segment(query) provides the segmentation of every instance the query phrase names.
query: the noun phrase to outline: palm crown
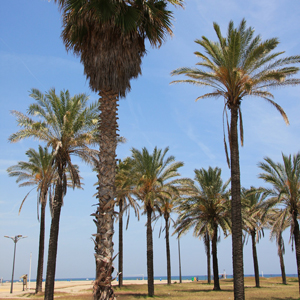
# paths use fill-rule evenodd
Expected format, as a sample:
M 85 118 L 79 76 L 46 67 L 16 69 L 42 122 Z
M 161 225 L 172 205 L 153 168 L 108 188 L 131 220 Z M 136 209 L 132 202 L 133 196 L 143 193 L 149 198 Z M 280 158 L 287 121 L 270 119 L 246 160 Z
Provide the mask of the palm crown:
M 277 58 L 285 52 L 271 52 L 276 48 L 279 43 L 278 39 L 274 38 L 263 41 L 260 35 L 254 37 L 254 30 L 252 27 L 246 28 L 246 21 L 243 19 L 238 28 L 234 28 L 234 22 L 229 22 L 227 37 L 222 36 L 220 28 L 218 24 L 214 22 L 214 29 L 218 38 L 218 42 L 209 41 L 204 35 L 201 40 L 197 39 L 195 42 L 204 48 L 205 54 L 196 50 L 195 55 L 202 60 L 196 64 L 202 68 L 180 68 L 172 71 L 171 75 L 178 75 L 183 74 L 191 79 L 179 80 L 173 81 L 172 83 L 184 82 L 193 84 L 204 87 L 213 87 L 213 91 L 200 96 L 196 100 L 215 97 L 223 97 L 225 102 L 225 108 L 238 107 L 241 119 L 240 103 L 245 96 L 250 96 L 261 97 L 273 105 L 280 113 L 288 125 L 288 119 L 284 111 L 277 103 L 272 100 L 274 97 L 268 90 L 271 88 L 300 84 L 300 79 L 290 78 L 299 71 L 299 68 L 291 65 L 300 62 L 300 55 L 286 57 L 282 58 Z M 243 145 L 243 137 L 242 122 L 241 125 L 241 142 Z
M 18 164 L 12 166 L 7 169 L 9 176 L 13 177 L 17 177 L 16 181 L 17 183 L 21 182 L 18 187 L 33 186 L 37 189 L 38 195 L 38 203 L 46 204 L 47 193 L 50 199 L 52 194 L 51 191 L 51 187 L 54 182 L 54 175 L 55 173 L 52 167 L 52 163 L 53 157 L 46 147 L 39 146 L 38 152 L 31 148 L 26 152 L 27 157 L 28 155 L 29 160 L 28 162 L 22 161 L 18 162 Z M 27 197 L 31 191 L 25 196 L 20 206 L 19 212 L 20 212 L 23 204 Z
M 208 231 L 212 236 L 216 222 L 221 227 L 226 235 L 230 229 L 229 198 L 230 192 L 226 190 L 230 181 L 230 180 L 224 183 L 221 178 L 221 169 L 217 168 L 213 169 L 210 166 L 208 170 L 203 169 L 195 170 L 195 181 L 198 183 L 192 182 L 189 183 L 186 189 L 189 195 L 187 198 L 182 198 L 180 203 L 177 209 L 179 213 L 178 219 L 176 222 L 176 232 L 180 234 L 187 232 L 192 227 L 194 227 L 194 235 L 197 237 L 203 237 Z
M 141 59 L 146 54 L 145 43 L 147 38 L 152 46 L 160 46 L 168 34 L 172 34 L 171 21 L 173 19 L 172 12 L 167 9 L 167 3 L 180 6 L 184 5 L 182 0 L 170 0 L 164 1 L 160 0 L 140 1 L 135 0 L 117 1 L 113 0 L 107 1 L 91 0 L 93 1 L 82 1 L 79 5 L 77 0 L 55 0 L 59 5 L 63 13 L 63 28 L 62 36 L 67 50 L 73 50 L 75 54 L 80 55 L 84 67 L 84 71 L 89 79 L 90 85 L 93 91 L 98 91 L 109 88 L 115 91 L 119 91 L 121 96 L 125 96 L 126 91 L 130 91 L 130 79 L 135 78 L 141 73 Z
M 156 201 L 165 197 L 170 198 L 173 192 L 178 191 L 175 185 L 178 181 L 170 180 L 179 176 L 178 169 L 183 166 L 183 162 L 175 162 L 174 156 L 165 157 L 169 147 L 165 148 L 164 151 L 155 147 L 153 154 L 150 154 L 146 148 L 143 148 L 142 152 L 136 149 L 132 148 L 133 164 L 133 168 L 136 178 L 136 196 L 143 201 L 145 206 L 149 206 L 153 209 L 158 204 Z
M 12 111 L 12 114 L 16 116 L 18 125 L 23 128 L 11 135 L 8 139 L 12 142 L 16 142 L 22 139 L 31 137 L 47 143 L 47 147 L 52 147 L 54 160 L 57 164 L 60 159 L 65 160 L 72 179 L 77 178 L 77 183 L 79 178 L 75 167 L 72 165 L 70 155 L 77 155 L 87 162 L 91 161 L 91 152 L 86 145 L 94 143 L 97 126 L 97 106 L 93 104 L 89 106 L 86 105 L 89 98 L 85 94 L 81 94 L 71 97 L 68 91 L 62 91 L 58 97 L 55 93 L 55 89 L 52 89 L 44 95 L 38 89 L 32 89 L 30 95 L 36 102 L 30 105 L 28 111 L 28 116 L 18 111 Z M 32 116 L 37 117 L 37 120 L 30 117 Z

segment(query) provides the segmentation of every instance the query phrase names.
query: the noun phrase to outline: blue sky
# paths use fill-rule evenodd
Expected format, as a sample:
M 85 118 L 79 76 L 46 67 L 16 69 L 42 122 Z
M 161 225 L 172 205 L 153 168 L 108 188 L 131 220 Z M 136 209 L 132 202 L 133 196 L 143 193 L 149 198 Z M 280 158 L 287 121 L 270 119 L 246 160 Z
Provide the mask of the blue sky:
M 278 51 L 286 51 L 287 56 L 300 54 L 299 40 L 300 32 L 299 14 L 300 6 L 299 1 L 257 0 L 248 1 L 228 0 L 213 0 L 209 1 L 187 0 L 185 9 L 175 9 L 174 34 L 159 50 L 147 46 L 148 52 L 142 61 L 142 76 L 132 82 L 132 89 L 125 99 L 120 99 L 119 114 L 120 134 L 127 138 L 127 143 L 119 146 L 117 152 L 119 159 L 129 156 L 131 147 L 139 149 L 146 146 L 150 152 L 154 147 L 163 148 L 170 146 L 169 154 L 185 164 L 181 171 L 182 176 L 193 178 L 195 168 L 221 167 L 224 181 L 228 179 L 230 173 L 226 163 L 223 144 L 222 119 L 223 101 L 214 99 L 195 102 L 195 98 L 209 91 L 184 84 L 169 85 L 173 79 L 169 73 L 180 66 L 194 67 L 198 60 L 193 53 L 201 49 L 193 41 L 205 36 L 212 40 L 217 40 L 211 23 L 217 22 L 225 36 L 229 21 L 233 20 L 237 26 L 243 17 L 247 20 L 247 25 L 255 28 L 257 34 L 261 34 L 263 39 L 278 37 L 280 41 Z M 32 279 L 36 276 L 39 228 L 37 217 L 36 195 L 33 191 L 26 201 L 19 216 L 18 211 L 21 201 L 29 190 L 17 186 L 14 178 L 9 178 L 5 169 L 21 160 L 26 160 L 25 152 L 29 147 L 38 148 L 38 141 L 28 140 L 9 145 L 7 138 L 17 130 L 15 119 L 9 112 L 15 109 L 24 113 L 32 100 L 28 95 L 31 88 L 37 88 L 44 92 L 53 87 L 58 91 L 68 89 L 72 95 L 83 92 L 89 94 L 91 101 L 97 101 L 97 95 L 91 91 L 83 73 L 83 69 L 78 57 L 66 52 L 60 36 L 61 26 L 61 15 L 53 1 L 41 0 L 11 0 L 1 2 L 0 7 L 0 140 L 1 155 L 0 160 L 0 278 L 10 279 L 14 246 L 11 240 L 5 239 L 4 235 L 14 236 L 21 234 L 29 237 L 17 243 L 15 279 L 29 271 L 30 255 L 32 251 Z M 266 155 L 277 161 L 281 161 L 281 153 L 292 154 L 299 152 L 300 131 L 299 102 L 300 86 L 273 91 L 275 99 L 285 110 L 290 120 L 290 126 L 286 126 L 278 112 L 262 99 L 245 98 L 242 105 L 245 145 L 240 149 L 241 181 L 244 187 L 265 185 L 257 176 L 259 172 L 257 165 Z M 87 166 L 81 164 L 81 172 L 84 179 L 84 191 L 68 191 L 62 208 L 56 274 L 56 278 L 93 277 L 95 272 L 93 243 L 90 236 L 96 230 L 90 215 L 93 210 L 96 177 Z M 124 276 L 146 275 L 146 237 L 145 216 L 138 222 L 132 213 L 129 228 L 124 234 Z M 206 275 L 206 261 L 203 243 L 189 233 L 181 239 L 182 275 Z M 269 232 L 265 230 L 265 236 L 257 246 L 260 273 L 280 274 L 280 269 L 275 242 L 269 242 Z M 166 276 L 165 239 L 158 237 L 160 221 L 154 227 L 154 260 L 155 276 Z M 222 238 L 218 246 L 219 270 L 232 275 L 231 237 Z M 289 230 L 284 235 L 286 247 L 285 263 L 287 273 L 296 273 L 296 259 L 289 243 Z M 251 240 L 244 248 L 245 274 L 253 274 Z M 172 276 L 178 274 L 177 240 L 171 237 Z M 46 231 L 46 250 L 48 246 L 50 214 L 47 208 Z M 115 230 L 115 253 L 118 252 L 118 228 L 116 223 Z M 45 256 L 45 273 L 47 257 L 47 250 Z

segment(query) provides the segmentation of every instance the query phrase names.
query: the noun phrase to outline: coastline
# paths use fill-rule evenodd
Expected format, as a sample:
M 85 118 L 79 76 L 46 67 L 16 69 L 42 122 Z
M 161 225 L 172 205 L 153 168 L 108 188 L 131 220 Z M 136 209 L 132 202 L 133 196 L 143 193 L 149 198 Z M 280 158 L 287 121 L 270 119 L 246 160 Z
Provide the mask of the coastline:
M 76 280 L 69 279 L 65 280 L 55 280 L 55 292 L 62 293 L 77 293 L 75 294 L 87 293 L 88 291 L 92 292 L 93 286 L 93 280 Z M 22 282 L 14 282 L 13 287 L 13 294 L 10 293 L 10 289 L 11 285 L 9 281 L 7 281 L 0 285 L 0 299 L 17 298 L 22 298 L 35 293 L 35 281 L 28 283 L 27 290 L 23 291 L 23 286 Z M 147 285 L 147 279 L 127 279 L 123 280 L 123 285 Z M 160 279 L 154 279 L 154 285 L 167 284 L 167 280 L 162 278 Z M 186 279 L 185 275 L 185 279 L 181 281 L 184 283 L 192 282 L 192 276 L 189 276 L 190 279 Z M 118 286 L 118 281 L 114 280 L 112 283 L 113 286 Z M 177 283 L 180 281 L 172 279 L 172 283 Z M 263 277 L 266 279 L 270 278 L 270 279 L 276 276 L 272 276 L 268 277 Z M 204 282 L 206 281 L 200 278 L 199 282 Z M 45 287 L 45 282 L 43 282 L 43 291 Z M 252 276 L 245 276 L 248 277 L 254 277 Z M 279 275 L 275 277 L 280 277 Z M 193 278 L 196 279 L 196 277 Z

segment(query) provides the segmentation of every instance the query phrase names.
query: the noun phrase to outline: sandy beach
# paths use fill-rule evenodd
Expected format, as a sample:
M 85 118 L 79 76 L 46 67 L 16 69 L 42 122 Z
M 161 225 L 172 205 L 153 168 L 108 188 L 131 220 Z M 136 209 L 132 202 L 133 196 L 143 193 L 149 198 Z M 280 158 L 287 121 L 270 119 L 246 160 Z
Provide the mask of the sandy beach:
M 84 293 L 88 290 L 92 290 L 93 284 L 93 280 L 75 281 L 69 280 L 71 281 L 55 281 L 55 292 L 63 292 L 81 294 L 79 293 Z M 9 298 L 16 298 L 21 297 L 25 294 L 31 293 L 34 294 L 35 290 L 35 282 L 30 282 L 30 290 L 29 287 L 29 282 L 27 286 L 27 290 L 23 291 L 23 284 L 20 282 L 14 282 L 13 287 L 13 294 L 10 293 L 11 283 L 9 282 L 5 282 L 1 285 L 0 283 L 0 299 Z M 124 285 L 137 284 L 147 284 L 147 280 L 124 280 L 123 283 Z M 168 282 L 165 280 L 155 280 L 153 284 L 165 284 Z M 118 281 L 113 281 L 113 285 L 118 285 Z M 190 282 L 190 280 L 185 280 L 182 282 Z M 43 282 L 43 291 L 45 286 L 45 282 Z M 175 283 L 175 280 L 171 282 Z

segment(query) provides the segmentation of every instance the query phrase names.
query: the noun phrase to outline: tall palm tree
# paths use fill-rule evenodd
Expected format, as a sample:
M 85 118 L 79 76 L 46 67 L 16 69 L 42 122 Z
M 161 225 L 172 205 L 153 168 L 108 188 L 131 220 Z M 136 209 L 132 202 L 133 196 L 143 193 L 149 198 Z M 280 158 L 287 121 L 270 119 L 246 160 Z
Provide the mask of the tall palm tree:
M 223 97 L 225 102 L 224 111 L 227 121 L 228 135 L 230 150 L 230 161 L 227 152 L 227 147 L 224 133 L 224 141 L 227 159 L 231 169 L 232 217 L 232 249 L 234 284 L 234 296 L 236 300 L 244 299 L 243 243 L 242 238 L 242 218 L 241 214 L 239 149 L 238 134 L 238 117 L 240 121 L 240 131 L 241 145 L 243 145 L 243 131 L 241 109 L 242 100 L 247 96 L 261 97 L 277 109 L 288 125 L 288 119 L 282 108 L 272 100 L 273 96 L 268 90 L 273 88 L 299 84 L 300 80 L 290 78 L 300 70 L 291 64 L 300 63 L 300 56 L 277 58 L 285 52 L 272 52 L 279 43 L 278 39 L 274 38 L 263 41 L 259 35 L 255 37 L 253 27 L 246 28 L 246 22 L 243 18 L 238 28 L 234 28 L 234 22 L 230 21 L 226 38 L 222 36 L 219 25 L 214 22 L 214 28 L 218 38 L 218 42 L 213 42 L 204 36 L 195 42 L 204 48 L 205 53 L 196 51 L 196 56 L 202 60 L 196 64 L 203 68 L 179 68 L 170 74 L 175 75 L 183 74 L 190 79 L 178 80 L 172 82 L 186 82 L 200 86 L 213 88 L 212 92 L 200 96 L 195 100 Z M 230 125 L 227 118 L 227 111 L 230 111 Z
M 23 205 L 29 194 L 33 189 L 37 189 L 37 195 L 38 205 L 40 205 L 40 224 L 39 247 L 38 261 L 35 293 L 42 292 L 42 279 L 43 275 L 44 253 L 45 227 L 45 209 L 48 196 L 50 202 L 52 195 L 52 187 L 54 180 L 55 171 L 52 166 L 53 156 L 46 147 L 39 146 L 38 152 L 31 148 L 26 152 L 29 162 L 19 161 L 17 165 L 13 165 L 7 169 L 9 176 L 17 177 L 16 182 L 21 182 L 18 187 L 34 186 L 24 198 L 20 206 L 19 213 L 20 213 Z
M 213 268 L 214 280 L 214 290 L 220 290 L 217 254 L 218 229 L 220 228 L 226 236 L 230 230 L 231 223 L 230 216 L 230 211 L 229 198 L 230 192 L 226 190 L 231 180 L 224 183 L 221 178 L 221 169 L 217 167 L 213 169 L 209 166 L 208 170 L 203 169 L 195 170 L 195 182 L 189 183 L 189 196 L 182 199 L 182 203 L 178 207 L 179 216 L 176 222 L 176 228 L 175 232 L 181 234 L 194 227 L 194 235 L 198 237 L 203 237 L 208 241 L 208 235 L 211 241 L 212 247 Z
M 148 286 L 148 295 L 152 297 L 154 294 L 154 279 L 153 256 L 153 245 L 152 222 L 153 212 L 159 208 L 159 201 L 167 197 L 171 198 L 172 194 L 177 190 L 175 178 L 179 176 L 178 169 L 183 166 L 183 162 L 176 162 L 174 156 L 165 157 L 169 149 L 168 147 L 162 150 L 155 147 L 151 155 L 145 147 L 140 151 L 134 148 L 132 149 L 133 169 L 133 173 L 135 177 L 135 194 L 139 200 L 143 201 L 144 208 L 144 212 L 147 216 L 147 264 Z
M 16 142 L 31 137 L 47 143 L 47 147 L 51 147 L 53 152 L 53 166 L 57 174 L 54 197 L 52 204 L 52 216 L 49 242 L 45 294 L 45 299 L 53 300 L 55 272 L 60 215 L 63 198 L 67 191 L 67 172 L 69 173 L 74 188 L 81 185 L 78 169 L 71 161 L 71 156 L 75 155 L 80 157 L 86 162 L 90 163 L 92 160 L 93 151 L 86 146 L 95 142 L 95 136 L 97 120 L 97 107 L 95 103 L 87 107 L 88 98 L 85 94 L 81 94 L 71 97 L 68 90 L 60 92 L 59 96 L 55 94 L 55 89 L 50 89 L 48 93 L 44 94 L 36 89 L 32 89 L 30 95 L 36 102 L 30 105 L 28 111 L 28 116 L 18 111 L 13 111 L 13 115 L 17 117 L 18 126 L 23 127 L 19 131 L 11 135 L 8 139 L 12 142 Z M 37 119 L 30 118 L 34 115 Z
M 266 210 L 266 205 L 264 201 L 267 195 L 263 193 L 261 189 L 255 189 L 253 186 L 249 189 L 242 188 L 241 195 L 242 200 L 245 204 L 242 209 L 243 211 L 243 215 L 244 229 L 251 237 L 252 247 L 253 261 L 254 267 L 255 281 L 256 287 L 260 287 L 259 280 L 259 269 L 257 253 L 256 244 L 263 234 L 263 229 L 266 225 L 268 208 Z
M 282 235 L 283 231 L 287 228 L 288 228 L 291 223 L 290 217 L 288 211 L 284 209 L 274 209 L 269 211 L 268 222 L 270 226 L 270 239 L 272 240 L 275 238 L 278 250 L 278 254 L 280 262 L 280 267 L 281 271 L 282 281 L 283 284 L 287 284 L 286 277 L 285 267 L 283 255 L 285 254 L 285 250 L 284 241 Z
M 98 195 L 99 205 L 95 219 L 97 226 L 96 243 L 96 279 L 94 283 L 94 299 L 113 299 L 114 295 L 111 285 L 112 276 L 113 241 L 114 192 L 116 164 L 115 158 L 116 154 L 116 143 L 118 126 L 117 122 L 118 96 L 124 97 L 130 89 L 130 80 L 141 74 L 141 61 L 146 52 L 144 41 L 148 40 L 152 46 L 159 47 L 168 35 L 172 34 L 172 25 L 173 13 L 166 8 L 168 3 L 182 6 L 183 0 L 149 0 L 143 1 L 135 0 L 109 1 L 93 0 L 79 1 L 75 0 L 55 0 L 59 5 L 63 15 L 63 27 L 62 36 L 67 50 L 79 55 L 84 67 L 84 72 L 88 79 L 91 89 L 99 94 L 99 102 L 100 114 L 98 123 L 100 155 L 99 154 L 100 167 L 98 171 L 99 186 Z M 105 239 L 106 243 L 102 243 Z
M 132 173 L 132 161 L 129 157 L 118 163 L 117 167 L 117 171 L 115 180 L 116 188 L 116 205 L 119 206 L 119 212 L 118 216 L 119 226 L 119 251 L 118 255 L 119 259 L 118 268 L 119 274 L 118 279 L 120 289 L 123 285 L 123 216 L 125 212 L 127 215 L 126 230 L 128 227 L 130 214 L 130 210 L 132 207 L 139 220 L 139 211 L 140 207 L 135 197 L 133 197 L 134 193 L 134 185 Z
M 170 237 L 169 231 L 172 219 L 170 215 L 174 208 L 174 204 L 173 203 L 172 198 L 169 198 L 165 197 L 167 198 L 162 198 L 159 202 L 158 206 L 158 210 L 160 215 L 164 217 L 165 225 L 162 231 L 165 231 L 166 247 L 167 268 L 167 284 L 171 286 L 171 268 L 170 247 L 169 237 Z
M 300 293 L 300 240 L 299 225 L 298 221 L 300 205 L 300 151 L 292 157 L 291 155 L 287 156 L 282 153 L 283 163 L 276 163 L 269 157 L 264 158 L 265 162 L 259 163 L 259 166 L 263 172 L 259 174 L 259 178 L 261 178 L 273 186 L 273 190 L 266 190 L 267 194 L 272 197 L 268 201 L 269 206 L 279 205 L 282 209 L 282 214 L 285 213 L 288 215 L 290 221 L 291 231 L 294 240 L 296 251 L 296 255 L 299 289 L 299 295 Z

